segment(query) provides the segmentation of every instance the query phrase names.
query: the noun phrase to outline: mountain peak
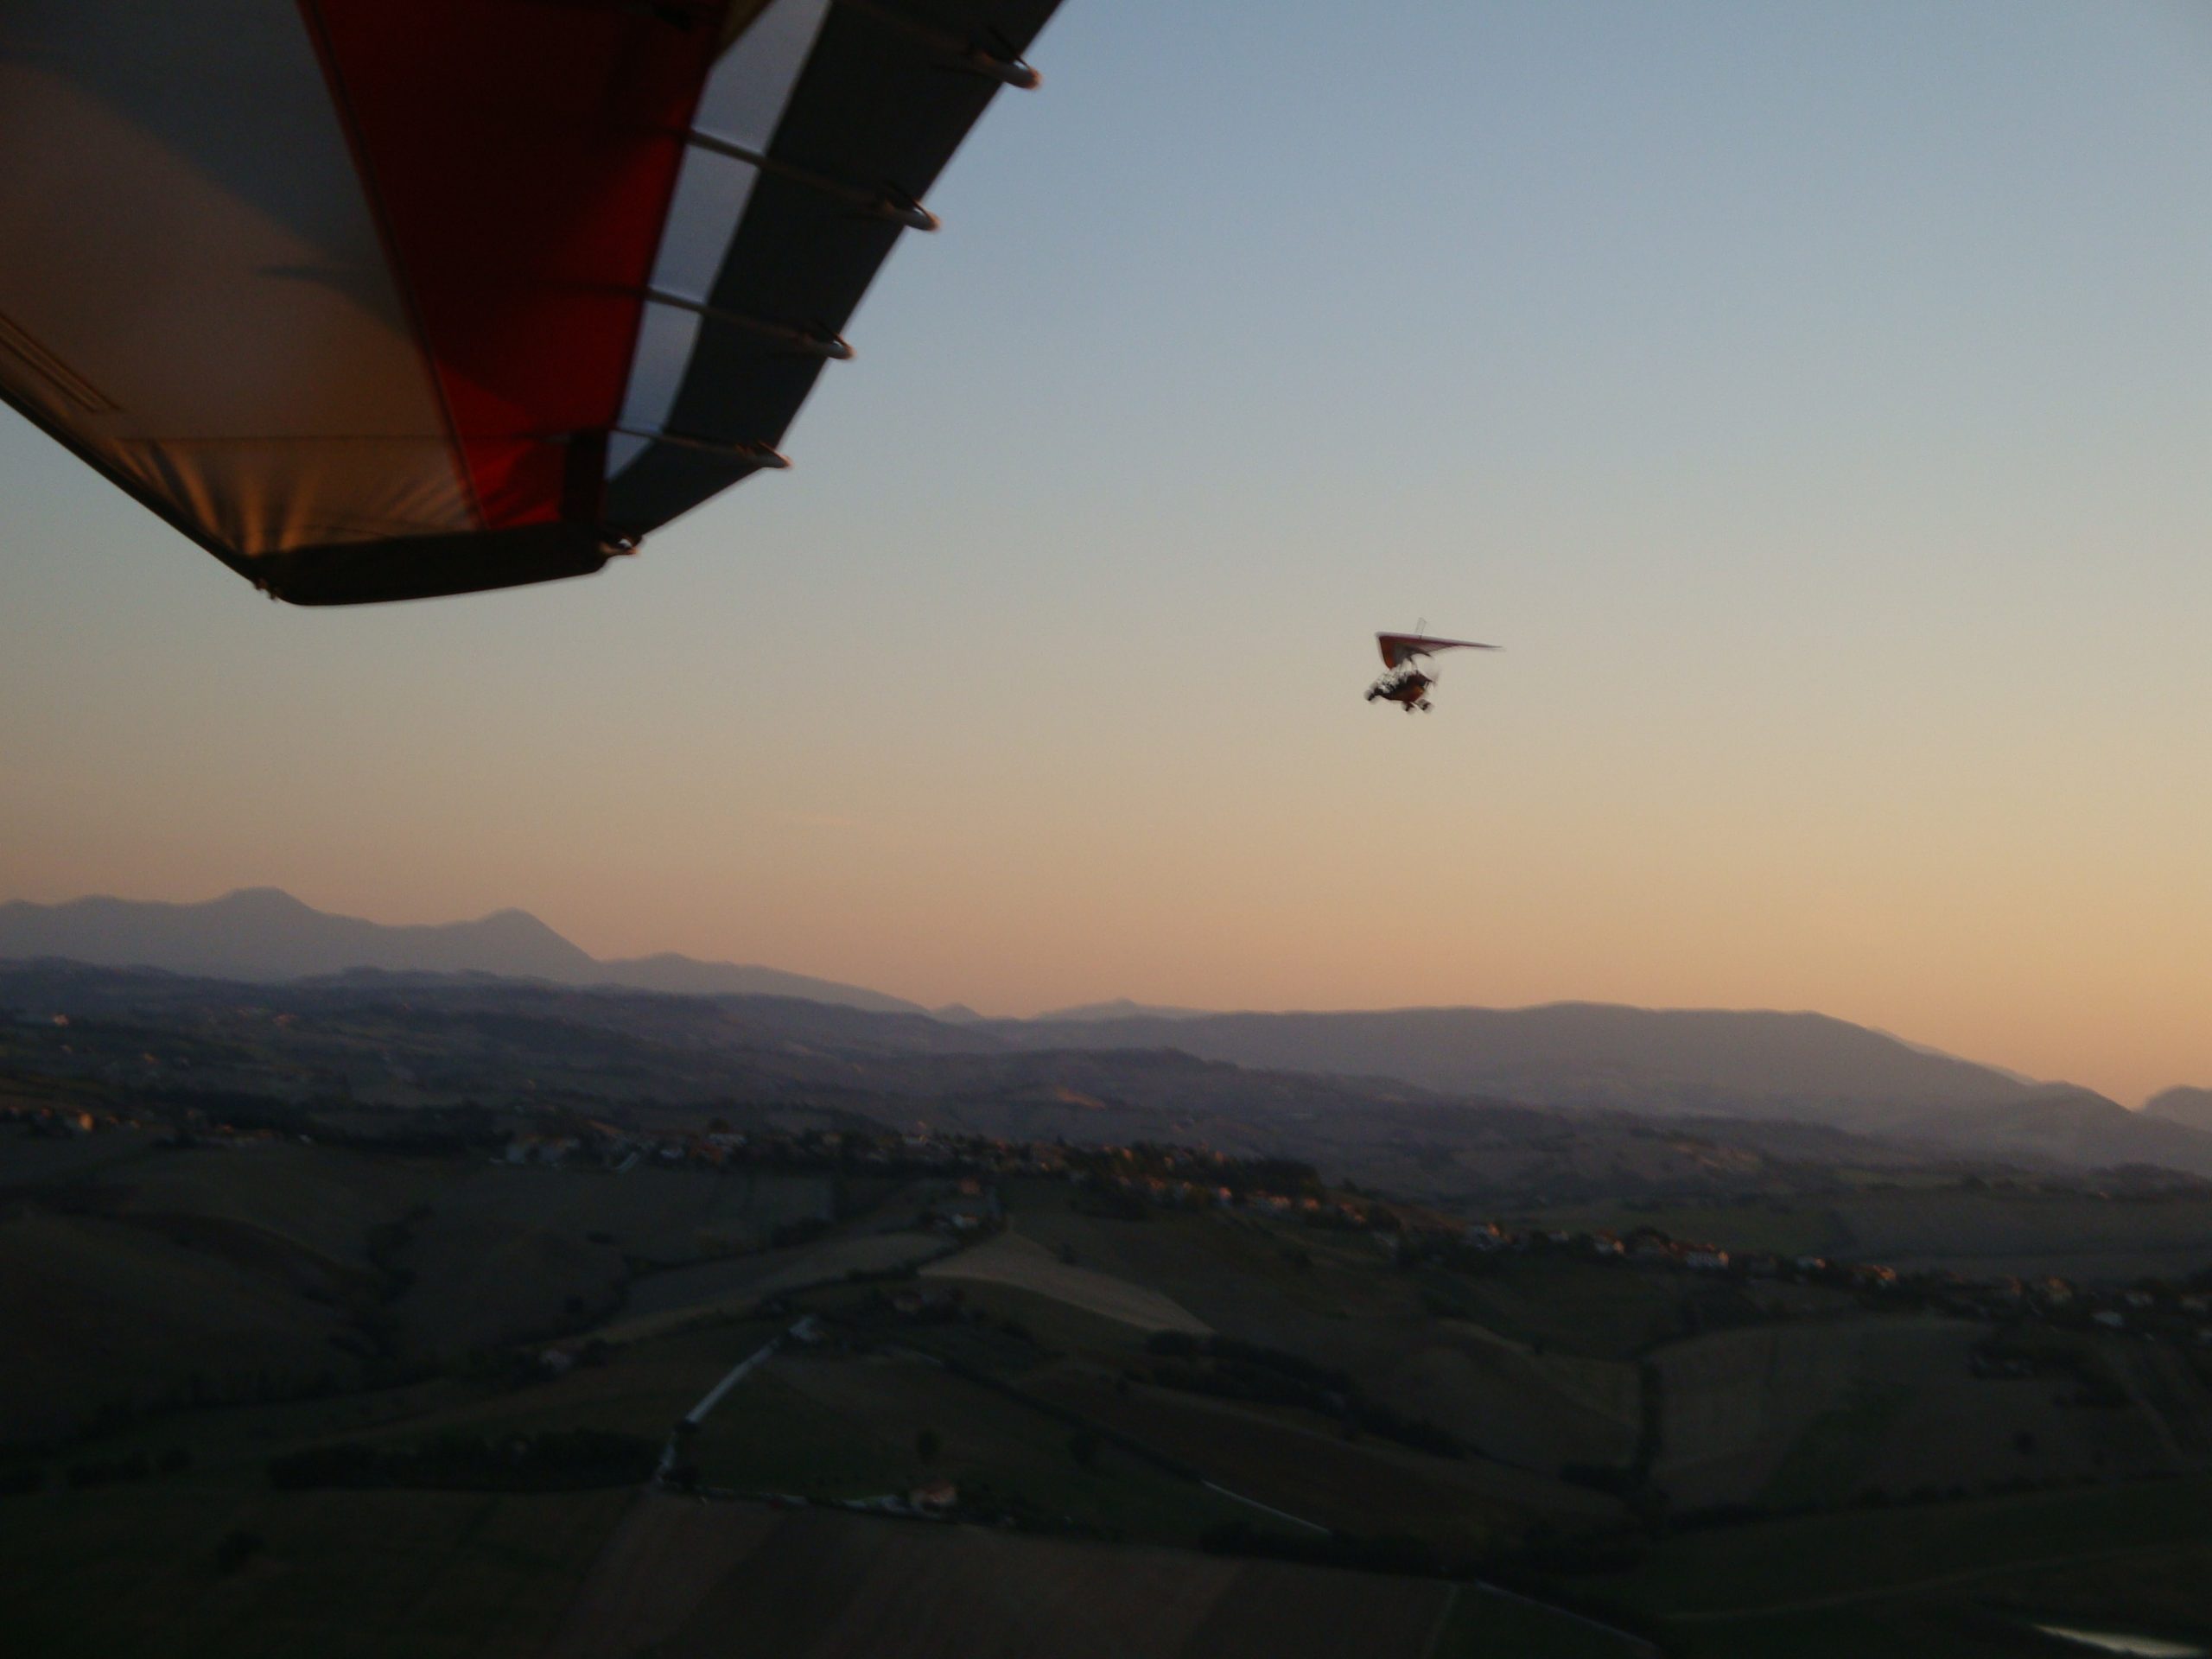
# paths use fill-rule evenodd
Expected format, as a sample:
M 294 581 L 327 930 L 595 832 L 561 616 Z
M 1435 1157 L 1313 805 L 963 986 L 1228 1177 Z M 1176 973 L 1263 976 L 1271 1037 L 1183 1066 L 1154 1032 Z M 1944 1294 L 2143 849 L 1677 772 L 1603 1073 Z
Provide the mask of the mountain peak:
M 1180 1020 L 1204 1017 L 1207 1011 L 1172 1006 L 1142 1004 L 1124 996 L 1108 1001 L 1055 1010 L 1034 1016 L 1038 1021 L 1096 1022 L 1135 1019 Z
M 2164 1090 L 2146 1102 L 2142 1110 L 2145 1116 L 2177 1123 L 2197 1129 L 2212 1131 L 2212 1088 L 2179 1086 Z
M 212 902 L 211 907 L 292 914 L 312 912 L 312 907 L 283 889 L 268 885 L 233 889 Z M 106 900 L 110 903 L 124 903 L 130 901 Z
M 556 939 L 565 945 L 569 943 L 547 924 L 529 912 L 516 907 L 504 907 L 488 913 L 473 923 L 456 923 L 442 925 L 452 927 L 470 927 L 486 932 L 509 936 Z
M 58 957 L 104 967 L 159 969 L 174 973 L 256 982 L 279 981 L 365 970 L 392 973 L 479 974 L 573 985 L 614 984 L 635 988 L 696 994 L 772 995 L 894 1012 L 920 1013 L 917 1006 L 866 989 L 762 968 L 699 962 L 670 953 L 633 963 L 599 961 L 527 911 L 506 906 L 472 921 L 396 926 L 320 911 L 277 887 L 245 887 L 198 903 L 162 903 L 92 896 L 52 906 L 20 901 L 0 905 L 0 958 Z

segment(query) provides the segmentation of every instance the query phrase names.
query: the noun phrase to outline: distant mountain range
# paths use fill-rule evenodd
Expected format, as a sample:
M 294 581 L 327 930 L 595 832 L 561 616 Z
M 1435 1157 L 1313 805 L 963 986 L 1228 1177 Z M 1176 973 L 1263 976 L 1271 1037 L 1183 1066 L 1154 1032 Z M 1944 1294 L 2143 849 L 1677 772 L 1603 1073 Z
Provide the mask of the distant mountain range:
M 2080 1166 L 2154 1165 L 2212 1175 L 2212 1090 L 2174 1089 L 2138 1113 L 2083 1089 L 2043 1084 L 1818 1014 L 1648 1009 L 1573 1002 L 1519 1010 L 1429 1008 L 1350 1013 L 1220 1014 L 1112 1001 L 1026 1020 L 988 1020 L 958 1004 L 932 1011 L 877 991 L 757 966 L 703 962 L 671 953 L 628 960 L 598 960 L 524 912 L 507 910 L 467 923 L 395 927 L 319 912 L 280 891 L 264 887 L 195 905 L 88 898 L 57 905 L 0 904 L 0 959 L 51 958 L 262 982 L 371 969 L 398 974 L 476 974 L 574 987 L 611 986 L 677 995 L 791 998 L 902 1020 L 841 1032 L 846 1039 L 890 1049 L 975 1052 L 1166 1051 L 1263 1071 L 1391 1080 L 1443 1096 L 1626 1111 L 1649 1117 L 1762 1119 Z M 795 1007 L 777 1018 L 797 1029 L 811 1018 Z
M 1611 1005 L 1565 1003 L 1518 1010 L 1446 1007 L 1343 1013 L 1116 1015 L 1102 1009 L 990 1027 L 1020 1046 L 1051 1047 L 1168 1047 L 1245 1066 L 1395 1077 L 1445 1093 L 1484 1095 L 1545 1105 L 1611 1107 L 1674 1115 L 1721 1114 L 1827 1120 L 1841 1109 L 1978 1106 L 2026 1098 L 2036 1088 L 2010 1074 L 1916 1046 L 1869 1029 L 1815 1014 L 1645 1009 Z
M 367 968 L 394 972 L 474 973 L 576 986 L 604 984 L 677 994 L 779 995 L 888 1013 L 920 1014 L 918 1005 L 868 989 L 759 966 L 705 962 L 667 953 L 626 960 L 598 960 L 525 912 L 505 909 L 474 921 L 427 925 L 390 925 L 322 912 L 278 889 L 253 887 L 199 904 L 173 904 L 91 897 L 49 906 L 19 901 L 0 904 L 0 959 L 63 958 L 101 966 L 157 968 L 170 972 L 251 981 L 279 981 Z
M 1263 1070 L 1397 1078 L 1442 1094 L 1507 1099 L 1537 1106 L 1605 1109 L 1670 1118 L 1732 1118 L 1816 1124 L 1861 1135 L 1945 1146 L 1980 1155 L 2093 1167 L 2147 1165 L 2212 1176 L 2212 1091 L 2177 1090 L 2161 1096 L 2158 1113 L 2134 1112 L 2088 1089 L 2039 1083 L 1815 1013 L 1649 1009 L 1566 1002 L 1527 1009 L 1425 1008 L 1362 1013 L 1188 1014 L 1117 1017 L 1084 1009 L 1058 1019 L 989 1022 L 986 1028 L 1015 1046 L 1056 1049 L 1173 1048 L 1202 1058 Z

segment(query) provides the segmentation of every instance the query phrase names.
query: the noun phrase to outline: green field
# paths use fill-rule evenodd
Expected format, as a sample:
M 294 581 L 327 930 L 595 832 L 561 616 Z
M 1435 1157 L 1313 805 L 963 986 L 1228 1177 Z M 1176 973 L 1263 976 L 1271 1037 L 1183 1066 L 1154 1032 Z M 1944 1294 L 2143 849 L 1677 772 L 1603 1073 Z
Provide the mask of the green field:
M 292 1659 L 308 1654 L 341 1659 L 525 1659 L 538 1653 L 558 1624 L 574 1586 L 635 1497 L 630 1491 L 526 1496 L 385 1491 L 287 1493 L 180 1484 L 156 1491 L 64 1493 L 0 1501 L 8 1543 L 0 1553 L 0 1619 L 11 1652 L 33 1659 L 111 1659 L 159 1655 L 196 1659 Z M 251 1535 L 261 1548 L 227 1572 L 218 1560 L 220 1542 L 232 1534 Z
M 2181 1479 L 1834 1514 L 1687 1532 L 1662 1541 L 1632 1573 L 1578 1581 L 1582 1591 L 1659 1622 L 1671 1647 L 1689 1656 L 1882 1652 L 1894 1658 L 2019 1650 L 2014 1623 L 2037 1607 L 2060 1608 L 2092 1623 L 2142 1617 L 2145 1601 L 2133 1589 L 2147 1563 L 2154 1567 L 2180 1549 L 2212 1547 L 2212 1475 Z M 2169 1616 L 2212 1631 L 2212 1594 L 2199 1578 L 2188 1586 L 2194 1607 L 2167 1603 Z M 2063 1603 L 2053 1592 L 2064 1574 L 2073 1575 Z
M 1005 1286 L 1036 1294 L 1144 1332 L 1169 1331 L 1205 1334 L 1209 1328 L 1170 1298 L 1140 1282 L 1066 1262 L 1033 1239 L 1007 1232 L 924 1268 L 925 1277 Z
M 746 1505 L 695 1505 L 660 1497 L 638 1506 L 585 1582 L 549 1659 L 624 1659 L 649 1651 L 657 1659 L 922 1659 L 969 1652 L 1007 1659 L 1425 1659 L 1453 1593 L 1432 1581 L 1015 1535 L 994 1529 L 879 1520 L 811 1510 L 782 1516 Z
M 102 1418 L 190 1404 L 276 1401 L 315 1390 L 349 1390 L 462 1363 L 493 1363 L 499 1349 L 554 1338 L 620 1314 L 633 1294 L 651 1310 L 746 1303 L 780 1284 L 923 1258 L 943 1246 L 922 1236 L 829 1238 L 786 1255 L 731 1255 L 794 1221 L 821 1222 L 833 1203 L 827 1176 L 639 1168 L 626 1177 L 599 1170 L 489 1166 L 474 1159 L 405 1156 L 270 1139 L 165 1150 L 141 1134 L 74 1138 L 0 1137 L 0 1186 L 25 1201 L 0 1208 L 0 1330 L 10 1334 L 8 1364 L 0 1372 L 0 1441 L 46 1440 Z M 723 1259 L 635 1278 L 633 1261 Z M 696 1294 L 683 1277 L 705 1274 Z
M 189 1450 L 190 1467 L 143 1484 L 78 1491 L 50 1478 L 43 1492 L 0 1498 L 0 1627 L 24 1636 L 9 1652 L 65 1655 L 536 1655 L 549 1637 L 577 1580 L 635 1495 L 634 1490 L 527 1495 L 386 1491 L 272 1491 L 267 1481 L 269 1459 L 302 1446 L 347 1439 L 407 1448 L 451 1433 L 493 1438 L 588 1427 L 658 1438 L 732 1365 L 774 1332 L 774 1325 L 723 1323 L 613 1351 L 604 1362 L 521 1388 L 454 1377 L 379 1393 L 192 1413 L 155 1421 L 99 1444 L 101 1458 Z M 264 1548 L 232 1572 L 219 1570 L 216 1549 L 234 1531 L 260 1538 Z
M 817 1285 L 840 1282 L 853 1274 L 882 1274 L 915 1267 L 944 1255 L 950 1247 L 940 1236 L 921 1232 L 904 1231 L 829 1236 L 806 1244 L 738 1255 L 641 1276 L 632 1285 L 620 1313 L 609 1322 L 605 1334 L 616 1338 L 650 1332 L 705 1309 L 744 1309 L 768 1296 Z
M 1600 1627 L 1601 1621 L 1588 1620 L 1502 1592 L 1487 1592 L 1471 1586 L 1460 1587 L 1430 1659 L 1648 1659 L 1652 1649 L 1640 1637 Z
M 780 1356 L 749 1376 L 707 1422 L 693 1448 L 706 1483 L 751 1492 L 789 1493 L 823 1499 L 903 1495 L 926 1478 L 951 1479 L 969 1503 L 1007 1509 L 1047 1528 L 1067 1527 L 1108 1536 L 1194 1543 L 1205 1529 L 1243 1514 L 1226 1501 L 1098 1439 L 1080 1459 L 1072 1446 L 1075 1425 L 924 1361 Z M 934 1451 L 922 1455 L 924 1434 L 933 1437 Z
M 1433 1307 L 1476 1322 L 1527 1347 L 1541 1345 L 1604 1360 L 1636 1357 L 1659 1342 L 1683 1334 L 1686 1325 L 1685 1304 L 1708 1289 L 1678 1274 L 1548 1255 L 1504 1257 L 1477 1276 L 1427 1268 L 1417 1277 Z
M 2082 1193 L 1953 1188 L 1936 1193 L 1901 1189 L 1866 1192 L 1838 1204 L 1837 1211 L 1853 1255 L 1908 1268 L 1947 1268 L 1972 1276 L 2059 1274 L 2088 1282 L 2124 1283 L 2143 1276 L 2184 1277 L 2208 1266 L 2208 1241 L 2212 1241 L 2212 1198 L 2196 1193 L 2114 1200 Z
M 1841 1403 L 1809 1423 L 1758 1495 L 1761 1504 L 1775 1510 L 1815 1508 L 1847 1503 L 1867 1487 L 1870 1457 L 1896 1421 L 1910 1394 L 1904 1385 L 1874 1383 L 1861 1380 L 1853 1384 Z
M 299 1389 L 324 1376 L 340 1385 L 359 1380 L 359 1363 L 334 1342 L 350 1328 L 345 1307 L 307 1294 L 288 1280 L 281 1258 L 238 1245 L 181 1239 L 138 1221 L 32 1211 L 0 1220 L 0 1330 L 6 1332 L 6 1362 L 0 1365 L 0 1440 L 41 1440 L 67 1433 L 110 1407 L 143 1408 L 181 1398 L 251 1399 L 275 1389 Z
M 1806 1255 L 1883 1262 L 1904 1269 L 1950 1269 L 1969 1276 L 2060 1274 L 2089 1282 L 2124 1283 L 2141 1276 L 2184 1276 L 2207 1265 L 2207 1239 L 2212 1239 L 2212 1199 L 2186 1193 L 2118 1198 L 2084 1193 L 1958 1183 L 1900 1173 L 1856 1191 L 1802 1198 L 1749 1196 L 1723 1204 L 1625 1200 L 1560 1206 L 1517 1213 L 1514 1220 L 1535 1227 L 1627 1235 L 1640 1227 L 1653 1228 L 1676 1240 L 1740 1252 L 1764 1251 L 1787 1258 Z

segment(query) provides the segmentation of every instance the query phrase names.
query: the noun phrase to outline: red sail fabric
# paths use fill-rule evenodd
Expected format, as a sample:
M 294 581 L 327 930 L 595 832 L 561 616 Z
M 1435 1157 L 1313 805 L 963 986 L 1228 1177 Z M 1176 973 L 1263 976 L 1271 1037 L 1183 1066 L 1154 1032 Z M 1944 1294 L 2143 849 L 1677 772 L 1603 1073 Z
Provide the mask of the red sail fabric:
M 1443 639 L 1418 634 L 1380 633 L 1376 639 L 1385 667 L 1395 669 L 1413 656 L 1455 648 L 1496 650 L 1496 646 L 1471 641 Z
M 301 0 L 431 370 L 483 524 L 499 529 L 595 518 L 607 429 L 618 420 L 643 303 L 693 108 L 721 37 L 722 3 L 633 7 L 570 0 Z

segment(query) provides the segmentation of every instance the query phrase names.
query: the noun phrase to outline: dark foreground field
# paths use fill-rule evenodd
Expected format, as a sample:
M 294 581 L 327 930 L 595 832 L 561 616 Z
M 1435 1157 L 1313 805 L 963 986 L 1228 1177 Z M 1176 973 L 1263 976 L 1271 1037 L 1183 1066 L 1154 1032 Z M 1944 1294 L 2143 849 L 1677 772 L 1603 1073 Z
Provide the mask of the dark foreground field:
M 550 1652 L 553 1659 L 617 1659 L 649 1653 L 671 1659 L 911 1659 L 975 1650 L 1021 1659 L 1166 1659 L 1364 1653 L 1414 1656 L 1429 1652 L 1452 1602 L 1452 1587 L 1438 1582 L 1218 1558 L 1178 1551 L 1035 1539 L 975 1529 L 890 1523 L 817 1510 L 787 1513 L 658 1497 L 645 1499 L 626 1519 L 596 1563 Z

